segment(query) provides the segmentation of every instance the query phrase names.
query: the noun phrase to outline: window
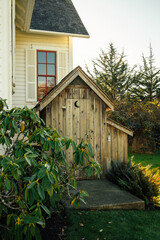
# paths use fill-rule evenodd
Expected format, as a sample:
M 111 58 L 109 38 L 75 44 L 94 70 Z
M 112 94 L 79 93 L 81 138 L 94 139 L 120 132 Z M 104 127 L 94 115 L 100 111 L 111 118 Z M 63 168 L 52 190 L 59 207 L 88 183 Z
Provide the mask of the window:
M 37 99 L 38 101 L 42 99 L 56 84 L 56 52 L 54 51 L 47 51 L 37 50 Z

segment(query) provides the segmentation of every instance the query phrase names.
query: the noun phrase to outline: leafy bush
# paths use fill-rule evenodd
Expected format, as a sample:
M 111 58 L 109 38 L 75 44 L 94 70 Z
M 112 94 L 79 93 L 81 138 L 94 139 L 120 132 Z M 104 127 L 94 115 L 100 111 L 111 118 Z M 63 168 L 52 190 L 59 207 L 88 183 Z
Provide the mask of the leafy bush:
M 146 206 L 150 204 L 153 205 L 160 206 L 160 173 L 158 169 L 151 169 L 150 165 L 144 167 L 140 164 L 134 164 L 131 159 L 129 162 L 125 163 L 126 162 L 120 163 L 121 162 L 113 163 L 112 161 L 112 170 L 110 171 L 108 176 L 110 180 L 114 182 L 120 186 L 121 188 L 130 192 L 136 196 L 144 200 L 146 204 Z
M 74 173 L 78 165 L 83 166 L 86 158 L 88 164 L 87 169 L 88 176 L 92 172 L 99 176 L 100 172 L 100 165 L 92 160 L 92 149 L 90 145 L 82 140 L 78 147 L 72 139 L 61 138 L 55 129 L 45 128 L 43 121 L 34 112 L 34 111 L 25 107 L 23 109 L 15 108 L 8 110 L 5 101 L 0 98 L 0 143 L 3 148 L 4 154 L 0 156 L 0 198 L 1 236 L 2 239 L 24 239 L 28 240 L 34 238 L 40 240 L 41 238 L 38 224 L 45 228 L 45 218 L 50 216 L 62 199 L 65 192 L 70 193 L 70 188 L 76 188 L 76 181 Z M 74 163 L 72 167 L 67 164 L 65 151 L 71 146 L 74 151 Z M 85 192 L 80 190 L 72 197 L 71 202 L 77 206 L 86 194 Z M 8 233 L 8 237 L 6 234 L 3 238 L 4 233 Z M 7 229 L 7 231 L 2 230 Z
M 115 105 L 115 111 L 110 114 L 110 116 L 113 120 L 117 121 L 126 126 L 134 131 L 134 137 L 129 139 L 129 146 L 131 147 L 131 151 L 134 152 L 138 153 L 149 152 L 159 151 L 160 149 L 160 103 L 157 99 L 152 102 L 132 101 L 123 100 L 119 105 L 119 103 Z

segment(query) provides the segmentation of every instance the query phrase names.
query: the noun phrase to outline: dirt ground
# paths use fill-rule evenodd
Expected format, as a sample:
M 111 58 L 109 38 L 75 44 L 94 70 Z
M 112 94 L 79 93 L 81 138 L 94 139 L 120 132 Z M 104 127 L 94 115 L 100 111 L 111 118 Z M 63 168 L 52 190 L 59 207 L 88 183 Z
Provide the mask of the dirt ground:
M 65 238 L 65 232 L 64 234 L 65 229 L 67 226 L 67 221 L 66 217 L 65 212 L 66 211 L 62 210 L 58 213 L 56 213 L 52 214 L 51 218 L 46 220 L 46 227 L 45 229 L 41 229 L 41 233 L 42 237 L 43 240 L 64 240 Z

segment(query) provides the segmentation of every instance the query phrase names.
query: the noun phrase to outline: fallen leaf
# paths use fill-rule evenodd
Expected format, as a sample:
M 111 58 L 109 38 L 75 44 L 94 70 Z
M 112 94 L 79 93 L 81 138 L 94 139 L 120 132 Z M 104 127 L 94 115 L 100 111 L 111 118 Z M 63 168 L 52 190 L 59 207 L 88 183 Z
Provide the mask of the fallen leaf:
M 82 227 L 84 227 L 84 224 L 82 223 L 78 224 Z

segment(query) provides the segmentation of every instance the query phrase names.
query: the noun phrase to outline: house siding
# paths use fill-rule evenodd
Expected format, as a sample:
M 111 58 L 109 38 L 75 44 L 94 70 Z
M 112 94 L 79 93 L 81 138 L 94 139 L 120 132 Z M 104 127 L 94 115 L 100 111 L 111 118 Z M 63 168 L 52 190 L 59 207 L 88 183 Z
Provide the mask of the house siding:
M 12 80 L 11 59 L 12 55 L 11 50 L 11 6 L 11 0 L 5 1 L 7 0 L 0 0 L 0 97 L 7 99 L 7 102 L 10 108 L 12 105 L 12 83 L 11 85 Z
M 29 49 L 49 50 L 56 51 L 59 53 L 61 52 L 66 53 L 66 74 L 69 72 L 70 68 L 69 69 L 70 63 L 70 58 L 69 54 L 70 52 L 69 37 L 67 36 L 45 35 L 42 34 L 24 33 L 17 30 L 16 35 L 16 47 L 15 51 L 16 55 L 16 60 L 15 81 L 15 92 L 13 96 L 13 106 L 22 107 L 26 105 L 31 108 L 34 107 L 37 102 L 26 102 L 26 50 Z M 57 83 L 58 81 L 62 80 L 57 77 Z M 59 54 L 57 54 L 57 58 L 59 58 Z M 58 61 L 60 59 L 57 59 L 57 63 Z M 61 64 L 60 62 L 59 65 Z
M 3 54 L 2 49 L 2 0 L 0 0 L 0 96 L 2 96 L 2 52 Z

